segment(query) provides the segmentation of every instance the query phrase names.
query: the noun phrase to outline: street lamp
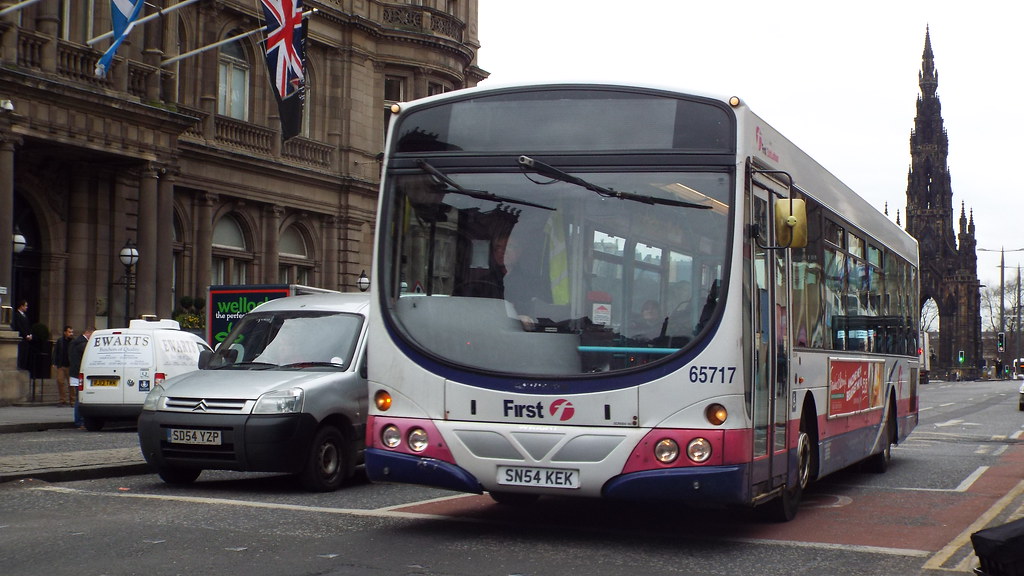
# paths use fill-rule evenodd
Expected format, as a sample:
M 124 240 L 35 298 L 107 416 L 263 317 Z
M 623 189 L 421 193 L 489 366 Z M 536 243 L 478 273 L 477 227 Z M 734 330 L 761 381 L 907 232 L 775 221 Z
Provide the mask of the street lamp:
M 124 279 L 125 287 L 125 327 L 129 327 L 130 317 L 130 290 L 134 281 L 133 269 L 135 264 L 139 262 L 139 253 L 131 239 L 127 239 L 126 243 L 119 253 L 120 260 L 125 267 L 125 275 Z
M 12 237 L 13 249 L 13 254 L 19 254 L 23 252 L 27 246 L 27 241 L 24 235 L 22 235 L 16 226 L 14 233 Z
M 357 280 L 357 286 L 361 292 L 365 292 L 369 289 L 370 285 L 370 281 L 365 272 L 364 269 Z
M 1005 332 L 1005 252 L 1019 252 L 1024 251 L 1024 248 L 1006 250 L 1001 248 L 997 251 L 1001 253 L 999 266 L 1000 270 L 1000 324 L 999 331 Z M 981 248 L 977 248 L 977 251 L 984 252 L 995 252 L 998 250 Z

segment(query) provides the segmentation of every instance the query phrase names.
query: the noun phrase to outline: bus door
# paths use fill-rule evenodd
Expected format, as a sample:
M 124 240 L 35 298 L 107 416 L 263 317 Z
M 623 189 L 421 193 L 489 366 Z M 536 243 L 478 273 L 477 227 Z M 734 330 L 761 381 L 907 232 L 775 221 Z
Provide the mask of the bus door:
M 765 248 L 774 244 L 773 224 L 769 207 L 770 197 L 763 189 L 751 190 L 753 195 L 750 224 L 757 224 L 753 229 L 759 231 L 760 240 L 750 238 L 752 273 L 751 289 L 752 343 L 752 376 L 751 407 L 753 428 L 751 486 L 751 494 L 756 497 L 786 484 L 787 477 L 788 391 L 789 370 L 788 335 L 789 266 L 787 260 L 788 250 Z

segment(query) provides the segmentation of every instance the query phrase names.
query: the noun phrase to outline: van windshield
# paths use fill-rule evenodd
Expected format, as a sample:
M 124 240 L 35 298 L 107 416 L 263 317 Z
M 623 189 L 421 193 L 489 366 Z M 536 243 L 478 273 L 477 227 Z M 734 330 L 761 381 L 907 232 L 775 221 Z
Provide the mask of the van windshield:
M 211 369 L 237 368 L 242 369 L 287 367 L 328 366 L 347 369 L 351 364 L 363 320 L 362 316 L 354 314 L 318 311 L 279 311 L 275 312 L 259 312 L 247 314 L 220 345 L 208 365 Z

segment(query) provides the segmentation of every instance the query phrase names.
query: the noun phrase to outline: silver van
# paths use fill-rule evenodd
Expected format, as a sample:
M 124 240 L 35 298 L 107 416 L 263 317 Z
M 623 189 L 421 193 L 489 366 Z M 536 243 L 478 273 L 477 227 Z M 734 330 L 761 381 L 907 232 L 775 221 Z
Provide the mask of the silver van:
M 353 472 L 363 453 L 368 398 L 366 376 L 366 338 L 369 298 L 367 294 L 334 293 L 286 297 L 266 302 L 245 315 L 215 351 L 202 354 L 197 372 L 167 380 L 148 395 L 137 425 L 142 454 L 166 483 L 182 484 L 194 482 L 204 469 L 294 473 L 308 491 L 335 491 Z

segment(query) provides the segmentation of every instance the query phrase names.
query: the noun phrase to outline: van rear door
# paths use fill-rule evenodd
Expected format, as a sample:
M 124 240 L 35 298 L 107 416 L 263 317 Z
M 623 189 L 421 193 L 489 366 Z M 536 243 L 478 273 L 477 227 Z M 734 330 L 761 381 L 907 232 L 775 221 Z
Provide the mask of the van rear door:
M 82 371 L 85 376 L 84 391 L 87 397 L 85 401 L 91 404 L 107 404 L 122 405 L 126 403 L 141 404 L 147 392 L 139 393 L 140 381 L 145 382 L 144 386 L 151 386 L 154 364 L 153 341 L 152 333 L 123 330 L 99 331 L 90 340 L 90 348 L 83 362 Z

